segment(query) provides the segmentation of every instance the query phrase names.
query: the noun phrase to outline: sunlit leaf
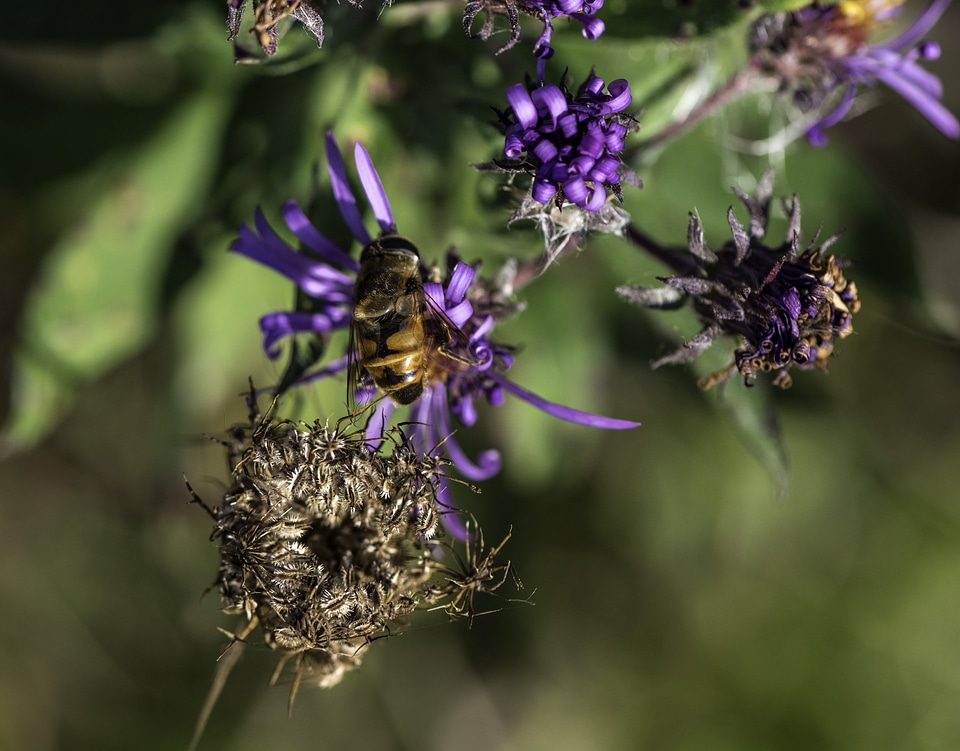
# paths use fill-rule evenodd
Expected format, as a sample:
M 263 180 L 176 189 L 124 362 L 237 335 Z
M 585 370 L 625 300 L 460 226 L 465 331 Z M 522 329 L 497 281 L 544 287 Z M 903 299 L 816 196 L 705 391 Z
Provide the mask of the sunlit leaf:
M 38 285 L 27 305 L 14 374 L 15 404 L 4 438 L 10 448 L 24 447 L 41 439 L 73 401 L 77 389 L 141 349 L 157 328 L 157 290 L 173 240 L 203 194 L 214 165 L 214 156 L 228 101 L 205 92 L 175 111 L 165 126 L 118 170 L 116 176 L 102 193 L 91 197 L 82 220 L 62 235 L 47 260 Z

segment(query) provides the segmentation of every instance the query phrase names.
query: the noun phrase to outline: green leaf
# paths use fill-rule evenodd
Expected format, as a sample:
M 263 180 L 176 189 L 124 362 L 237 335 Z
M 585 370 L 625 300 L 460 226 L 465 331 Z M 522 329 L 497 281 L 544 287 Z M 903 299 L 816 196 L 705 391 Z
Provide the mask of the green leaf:
M 174 240 L 204 194 L 215 165 L 217 146 L 229 99 L 206 90 L 180 107 L 157 133 L 119 167 L 104 189 L 91 196 L 79 221 L 59 238 L 44 265 L 38 285 L 27 305 L 14 367 L 14 407 L 2 438 L 5 451 L 18 450 L 38 442 L 73 402 L 78 389 L 142 348 L 156 331 L 158 308 L 157 292 Z

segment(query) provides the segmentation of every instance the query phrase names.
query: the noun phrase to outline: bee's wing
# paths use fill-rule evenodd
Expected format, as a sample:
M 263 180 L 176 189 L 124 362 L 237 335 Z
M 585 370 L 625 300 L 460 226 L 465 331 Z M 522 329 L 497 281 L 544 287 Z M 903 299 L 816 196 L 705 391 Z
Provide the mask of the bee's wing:
M 355 318 L 351 318 L 349 333 L 347 374 L 347 403 L 352 414 L 360 408 L 362 400 L 357 395 L 373 387 L 373 380 L 362 364 L 362 357 L 358 342 L 358 326 Z

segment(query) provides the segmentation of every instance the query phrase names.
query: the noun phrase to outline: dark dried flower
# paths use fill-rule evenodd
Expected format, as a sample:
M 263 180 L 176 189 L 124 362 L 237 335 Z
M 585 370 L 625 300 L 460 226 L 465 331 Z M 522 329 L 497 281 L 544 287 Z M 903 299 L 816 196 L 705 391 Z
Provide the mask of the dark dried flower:
M 251 32 L 266 55 L 270 56 L 276 53 L 281 23 L 289 18 L 300 22 L 316 41 L 318 47 L 322 47 L 324 36 L 324 27 L 322 15 L 316 3 L 311 0 L 253 0 L 253 9 L 254 17 Z M 240 32 L 243 16 L 248 0 L 227 0 L 228 12 L 228 40 L 235 42 L 236 62 L 251 60 L 251 56 L 235 41 Z M 351 4 L 359 6 L 359 2 L 351 0 Z
M 463 26 L 468 36 L 487 40 L 494 32 L 494 21 L 497 16 L 508 18 L 510 26 L 510 39 L 496 52 L 499 54 L 512 48 L 520 39 L 520 15 L 526 15 L 542 21 L 545 27 L 534 48 L 534 54 L 539 60 L 539 76 L 542 80 L 542 67 L 545 60 L 551 57 L 554 51 L 550 44 L 553 28 L 553 19 L 563 17 L 571 18 L 582 25 L 582 34 L 586 39 L 595 40 L 605 31 L 605 24 L 594 15 L 603 5 L 603 0 L 530 0 L 469 0 L 464 7 Z M 475 19 L 482 12 L 484 16 L 484 22 L 478 34 L 473 34 L 472 30 Z
M 459 560 L 452 546 L 436 542 L 441 515 L 449 512 L 438 498 L 446 460 L 420 453 L 398 427 L 387 430 L 375 448 L 364 431 L 345 419 L 333 426 L 318 421 L 311 425 L 257 416 L 254 397 L 250 423 L 235 427 L 226 443 L 233 482 L 219 506 L 207 510 L 215 521 L 213 536 L 221 546 L 217 585 L 227 611 L 244 619 L 235 638 L 241 640 L 259 628 L 265 644 L 283 655 L 278 672 L 292 659 L 296 670 L 293 692 L 304 677 L 322 687 L 335 686 L 346 672 L 359 666 L 363 648 L 377 638 L 403 628 L 407 618 L 421 602 L 445 609 L 451 618 L 474 617 L 473 593 L 498 589 L 497 579 L 510 568 L 494 560 L 504 545 L 486 553 L 478 564 L 467 548 L 467 564 L 456 570 L 444 564 L 441 548 Z
M 939 79 L 922 68 L 919 62 L 938 59 L 941 50 L 935 42 L 922 40 L 949 5 L 950 0 L 933 0 L 914 22 L 893 37 L 881 42 L 868 41 L 877 29 L 899 13 L 904 0 L 846 0 L 832 5 L 815 3 L 792 12 L 780 12 L 760 17 L 753 26 L 750 43 L 754 66 L 779 80 L 782 89 L 790 91 L 802 109 L 817 111 L 816 120 L 805 129 L 808 139 L 815 145 L 826 144 L 825 129 L 838 122 L 850 111 L 859 90 L 882 82 L 900 94 L 940 131 L 952 139 L 960 138 L 960 122 L 941 104 L 942 88 Z
M 655 361 L 654 367 L 670 363 L 685 363 L 695 358 L 721 335 L 736 336 L 742 345 L 734 352 L 734 362 L 724 370 L 701 380 L 700 385 L 706 389 L 739 371 L 749 386 L 761 371 L 777 371 L 774 384 L 787 389 L 791 384 L 790 369 L 825 369 L 837 341 L 852 333 L 852 315 L 861 308 L 855 285 L 843 276 L 844 261 L 826 252 L 840 236 L 829 237 L 818 246 L 819 230 L 805 250 L 800 252 L 800 208 L 796 195 L 789 206 L 789 228 L 785 242 L 774 249 L 762 243 L 770 214 L 773 172 L 769 170 L 759 184 L 756 199 L 734 189 L 749 211 L 749 229 L 743 227 L 729 208 L 728 222 L 734 237 L 715 253 L 706 246 L 700 221 L 694 214 L 690 215 L 687 250 L 661 247 L 634 228 L 627 233 L 637 243 L 667 263 L 679 275 L 660 279 L 669 286 L 662 288 L 621 287 L 617 291 L 627 299 L 649 308 L 676 308 L 688 297 L 705 328 L 673 353 Z

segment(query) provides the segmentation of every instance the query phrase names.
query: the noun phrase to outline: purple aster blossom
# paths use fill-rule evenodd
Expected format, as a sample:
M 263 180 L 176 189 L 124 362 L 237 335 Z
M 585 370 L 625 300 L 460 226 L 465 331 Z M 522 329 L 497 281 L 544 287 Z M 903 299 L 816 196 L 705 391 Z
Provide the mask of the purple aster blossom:
M 921 61 L 936 60 L 941 52 L 936 42 L 922 40 L 946 9 L 951 0 L 932 0 L 914 22 L 885 42 L 869 43 L 868 38 L 877 26 L 897 15 L 902 8 L 902 0 L 850 0 L 829 6 L 816 3 L 793 12 L 770 14 L 757 20 L 750 37 L 755 67 L 780 79 L 782 88 L 791 91 L 802 108 L 820 110 L 821 114 L 806 130 L 807 139 L 814 145 L 821 146 L 827 142 L 825 129 L 835 124 L 848 114 L 860 89 L 882 82 L 902 96 L 942 133 L 952 139 L 960 138 L 960 123 L 942 104 L 942 86 L 939 79 L 922 68 Z
M 455 442 L 453 417 L 459 425 L 470 427 L 477 419 L 476 401 L 482 400 L 498 407 L 507 391 L 558 419 L 594 427 L 622 430 L 640 425 L 635 422 L 603 417 L 550 402 L 512 383 L 504 374 L 514 362 L 510 350 L 488 339 L 496 319 L 506 307 L 502 302 L 505 293 L 476 277 L 476 269 L 450 255 L 449 272 L 443 282 L 429 281 L 423 284 L 428 316 L 436 317 L 451 329 L 457 340 L 456 358 L 440 356 L 429 357 L 426 386 L 420 398 L 409 407 L 413 431 L 407 431 L 417 449 L 426 455 L 443 451 L 465 478 L 475 481 L 489 478 L 501 469 L 499 452 L 486 450 L 474 461 Z M 298 253 L 271 228 L 258 208 L 253 228 L 243 225 L 230 249 L 285 275 L 317 302 L 312 312 L 280 311 L 267 314 L 260 320 L 265 352 L 274 359 L 280 356 L 279 341 L 288 334 L 302 332 L 326 333 L 349 328 L 352 319 L 355 281 L 361 266 L 346 249 L 337 247 L 311 224 L 294 200 L 286 203 L 281 212 L 286 225 L 311 254 Z M 364 223 L 355 197 L 349 186 L 345 165 L 331 133 L 325 138 L 328 168 L 338 209 L 357 242 L 366 248 L 373 240 Z M 355 148 L 355 161 L 363 190 L 379 227 L 379 236 L 396 234 L 397 228 L 382 184 L 367 151 L 358 143 Z M 397 405 L 389 399 L 379 399 L 366 429 L 372 442 L 380 438 Z M 347 355 L 299 379 L 302 383 L 348 370 L 352 355 Z M 446 526 L 455 534 L 462 536 L 462 528 L 449 519 Z
M 650 308 L 670 309 L 678 307 L 689 297 L 704 329 L 674 352 L 654 362 L 653 366 L 691 361 L 722 335 L 734 336 L 741 342 L 729 367 L 698 382 L 707 389 L 738 371 L 750 386 L 760 372 L 777 371 L 774 384 L 785 389 L 791 385 L 790 369 L 825 369 L 837 341 L 853 333 L 852 316 L 861 308 L 856 286 L 843 276 L 844 261 L 826 252 L 840 236 L 830 237 L 818 245 L 819 231 L 805 250 L 800 252 L 800 206 L 795 195 L 789 207 L 789 226 L 786 241 L 776 248 L 762 244 L 768 222 L 774 173 L 768 170 L 758 187 L 756 199 L 734 190 L 750 212 L 749 228 L 743 228 L 730 207 L 727 220 L 734 238 L 715 252 L 705 245 L 700 220 L 690 214 L 687 249 L 664 248 L 634 228 L 627 233 L 634 242 L 669 265 L 679 275 L 660 279 L 668 286 L 657 289 L 622 287 L 617 290 L 625 299 Z
M 511 35 L 507 43 L 498 50 L 497 55 L 510 49 L 519 41 L 520 35 L 519 15 L 524 14 L 542 21 L 545 27 L 534 47 L 534 54 L 538 59 L 538 78 L 542 81 L 545 61 L 553 56 L 554 50 L 550 45 L 553 29 L 553 19 L 564 17 L 572 18 L 582 26 L 582 34 L 586 39 L 595 40 L 605 31 L 605 24 L 594 15 L 604 5 L 602 0 L 519 0 L 471 0 L 464 8 L 463 24 L 466 35 L 486 40 L 491 36 L 494 30 L 494 20 L 497 15 L 508 18 L 511 28 Z M 482 11 L 484 15 L 484 22 L 479 33 L 472 34 L 473 22 Z
M 495 163 L 499 170 L 533 173 L 531 196 L 538 203 L 547 204 L 556 198 L 560 207 L 565 200 L 583 209 L 597 212 L 607 199 L 608 190 L 619 198 L 621 175 L 626 171 L 620 156 L 626 134 L 637 125 L 624 111 L 633 103 L 629 85 L 625 79 L 612 80 L 604 93 L 605 81 L 592 74 L 574 97 L 566 88 L 552 84 L 529 86 L 520 82 L 505 91 L 510 107 L 499 115 L 505 138 L 503 157 L 508 161 Z M 632 174 L 629 181 L 637 182 Z

